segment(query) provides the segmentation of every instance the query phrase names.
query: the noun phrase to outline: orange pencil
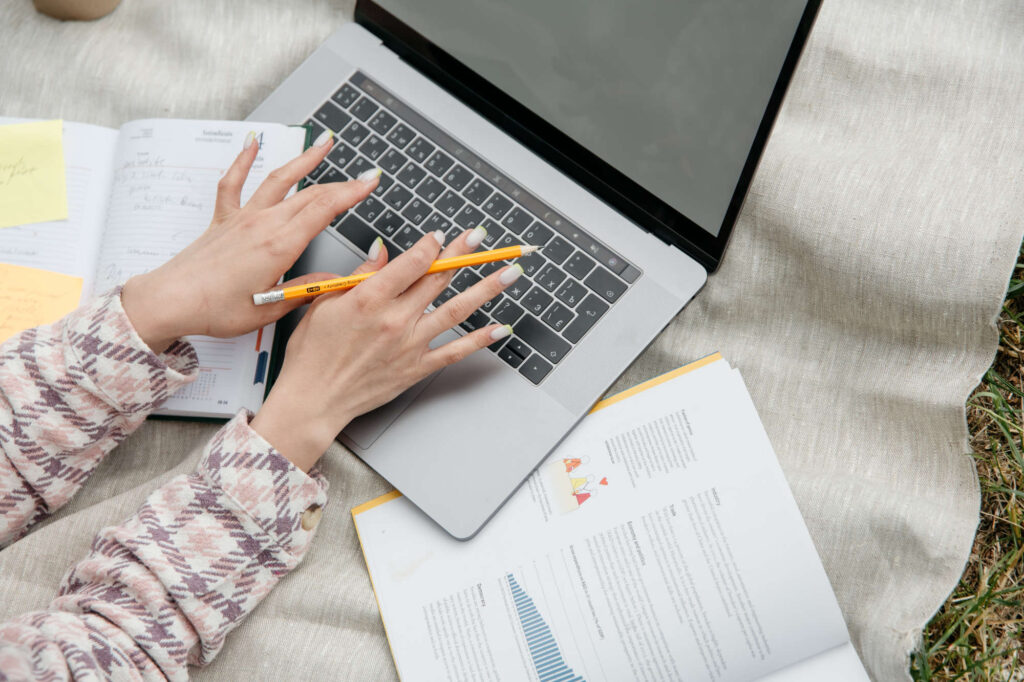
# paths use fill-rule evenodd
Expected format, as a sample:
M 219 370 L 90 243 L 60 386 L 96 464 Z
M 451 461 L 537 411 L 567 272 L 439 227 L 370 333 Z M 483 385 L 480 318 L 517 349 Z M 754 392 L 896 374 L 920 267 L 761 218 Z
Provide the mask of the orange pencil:
M 349 289 L 377 273 L 376 271 L 358 275 L 354 275 L 305 284 L 292 286 L 253 295 L 254 304 L 259 305 L 296 298 L 315 296 L 328 292 Z M 538 246 L 526 245 L 508 247 L 437 260 L 428 268 L 427 273 L 433 273 L 515 258 L 529 254 L 541 248 Z

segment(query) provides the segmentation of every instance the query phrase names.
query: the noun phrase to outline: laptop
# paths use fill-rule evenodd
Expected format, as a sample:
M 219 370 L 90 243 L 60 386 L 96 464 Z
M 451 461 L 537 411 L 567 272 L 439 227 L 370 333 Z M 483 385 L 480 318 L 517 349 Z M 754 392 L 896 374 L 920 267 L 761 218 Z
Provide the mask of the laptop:
M 315 271 L 346 273 L 357 266 L 379 234 L 393 259 L 428 232 L 440 229 L 450 238 L 481 224 L 488 230 L 483 249 L 531 243 L 545 248 L 520 260 L 526 275 L 432 345 L 493 322 L 508 323 L 515 335 L 425 379 L 385 406 L 353 421 L 338 438 L 450 534 L 459 540 L 471 539 L 617 378 L 700 289 L 717 266 L 821 0 L 780 0 L 770 3 L 730 0 L 651 0 L 596 3 L 582 0 L 357 0 L 354 22 L 339 28 L 250 115 L 250 120 L 309 124 L 315 137 L 326 127 L 337 133 L 337 144 L 305 183 L 344 181 L 373 166 L 384 169 L 379 185 L 369 199 L 337 218 L 310 244 L 289 276 Z M 462 270 L 434 304 L 439 305 L 503 264 Z M 302 311 L 279 322 L 279 352 Z

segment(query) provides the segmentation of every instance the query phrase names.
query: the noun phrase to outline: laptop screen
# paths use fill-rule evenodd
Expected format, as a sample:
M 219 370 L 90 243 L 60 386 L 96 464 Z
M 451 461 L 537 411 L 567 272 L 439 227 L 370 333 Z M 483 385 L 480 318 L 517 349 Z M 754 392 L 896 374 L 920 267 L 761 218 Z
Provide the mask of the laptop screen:
M 805 7 L 807 0 L 639 0 L 612 2 L 573 0 L 376 0 L 377 4 L 712 235 L 717 238 Z

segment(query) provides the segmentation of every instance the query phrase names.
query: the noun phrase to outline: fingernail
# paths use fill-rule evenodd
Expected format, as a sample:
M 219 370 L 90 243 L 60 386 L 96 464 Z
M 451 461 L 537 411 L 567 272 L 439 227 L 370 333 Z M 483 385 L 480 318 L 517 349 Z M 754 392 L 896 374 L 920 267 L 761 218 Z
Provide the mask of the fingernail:
M 382 170 L 379 168 L 373 168 L 365 171 L 359 174 L 356 179 L 362 182 L 367 183 L 371 182 L 382 174 Z
M 444 232 L 440 230 L 435 230 L 432 235 L 441 247 L 444 245 Z
M 510 267 L 503 271 L 499 278 L 499 282 L 504 285 L 510 284 L 520 277 L 524 271 L 522 267 L 517 262 Z
M 490 338 L 493 340 L 498 340 L 509 336 L 513 334 L 513 329 L 510 325 L 505 325 L 495 329 L 490 333 Z
M 383 245 L 382 237 L 378 236 L 372 243 L 368 251 L 367 261 L 371 262 L 375 262 L 380 256 Z
M 333 133 L 328 130 L 324 130 L 316 139 L 314 143 L 314 147 L 321 147 L 326 146 L 333 137 Z
M 473 229 L 466 238 L 466 245 L 471 248 L 479 246 L 487 235 L 487 230 L 481 225 Z
M 250 131 L 247 135 L 244 141 L 243 148 L 246 149 L 250 148 L 253 144 L 257 135 L 254 131 Z

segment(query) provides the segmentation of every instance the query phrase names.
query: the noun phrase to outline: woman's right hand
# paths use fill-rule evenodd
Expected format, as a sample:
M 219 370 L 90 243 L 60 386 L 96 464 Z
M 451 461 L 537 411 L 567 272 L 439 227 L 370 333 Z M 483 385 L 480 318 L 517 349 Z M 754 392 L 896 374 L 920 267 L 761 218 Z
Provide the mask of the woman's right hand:
M 432 350 L 428 345 L 436 336 L 467 319 L 478 307 L 498 294 L 523 272 L 515 263 L 500 269 L 431 312 L 423 313 L 459 271 L 424 274 L 435 259 L 471 253 L 484 237 L 482 227 L 463 233 L 439 254 L 441 233 L 427 234 L 409 250 L 388 264 L 385 248 L 356 271 L 380 270 L 377 274 L 347 292 L 317 296 L 289 340 L 281 373 L 262 408 L 252 422 L 252 428 L 301 469 L 307 472 L 349 421 L 391 400 L 423 378 L 510 334 L 512 328 L 499 325 L 486 326 Z

